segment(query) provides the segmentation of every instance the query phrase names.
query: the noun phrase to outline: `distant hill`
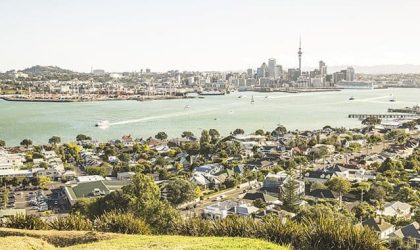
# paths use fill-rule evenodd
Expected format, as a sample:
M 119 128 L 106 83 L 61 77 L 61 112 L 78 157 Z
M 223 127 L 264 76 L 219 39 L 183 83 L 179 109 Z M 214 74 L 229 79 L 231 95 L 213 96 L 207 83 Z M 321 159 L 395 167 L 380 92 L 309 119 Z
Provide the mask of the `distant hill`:
M 180 236 L 158 235 L 128 235 L 109 233 L 74 231 L 56 231 L 52 230 L 44 231 L 0 228 L 0 250 L 3 246 L 7 246 L 7 249 L 45 249 L 49 250 L 60 249 L 66 250 L 99 249 L 104 249 L 108 250 L 113 249 L 180 249 L 198 249 L 202 250 L 219 249 L 238 249 L 236 250 L 248 249 L 287 250 L 291 248 L 256 239 L 233 237 L 202 237 Z
M 38 65 L 27 68 L 21 71 L 27 74 L 36 75 L 55 74 L 71 74 L 76 73 L 70 70 L 63 69 L 59 67 L 55 66 L 42 66 Z

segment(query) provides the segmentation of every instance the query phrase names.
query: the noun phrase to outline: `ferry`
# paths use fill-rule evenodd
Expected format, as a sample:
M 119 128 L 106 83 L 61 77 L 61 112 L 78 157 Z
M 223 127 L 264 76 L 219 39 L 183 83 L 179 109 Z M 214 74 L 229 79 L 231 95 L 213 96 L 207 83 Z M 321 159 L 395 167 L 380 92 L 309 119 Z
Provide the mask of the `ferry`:
M 108 127 L 110 125 L 109 121 L 105 120 L 102 120 L 98 122 L 94 125 L 97 127 Z

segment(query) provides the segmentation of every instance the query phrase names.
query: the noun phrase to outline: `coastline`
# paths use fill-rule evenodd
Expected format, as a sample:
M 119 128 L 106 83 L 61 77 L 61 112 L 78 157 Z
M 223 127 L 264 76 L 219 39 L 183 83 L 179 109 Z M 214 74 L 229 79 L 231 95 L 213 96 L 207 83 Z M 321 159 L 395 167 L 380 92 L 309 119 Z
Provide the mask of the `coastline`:
M 0 99 L 10 102 L 40 102 L 45 103 L 52 102 L 56 103 L 83 102 L 91 102 L 114 101 L 123 101 L 132 100 L 141 101 L 164 100 L 185 99 L 198 98 L 193 96 L 146 96 L 126 97 L 128 96 L 120 97 L 114 97 L 116 98 L 109 97 L 105 97 L 75 98 L 59 98 L 57 97 L 47 98 L 27 97 L 17 96 L 0 96 Z

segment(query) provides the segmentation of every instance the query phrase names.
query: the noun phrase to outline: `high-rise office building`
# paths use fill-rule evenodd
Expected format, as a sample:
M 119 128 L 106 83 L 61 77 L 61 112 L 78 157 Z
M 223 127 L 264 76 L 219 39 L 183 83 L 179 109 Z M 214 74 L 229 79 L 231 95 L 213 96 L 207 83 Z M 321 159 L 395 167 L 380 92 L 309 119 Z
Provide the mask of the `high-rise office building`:
M 253 78 L 254 76 L 254 70 L 252 68 L 248 68 L 250 69 L 247 69 L 247 73 L 248 77 Z
M 319 60 L 319 70 L 321 77 L 325 77 L 327 74 L 327 67 L 325 62 L 321 60 L 320 62 Z
M 261 67 L 257 69 L 257 77 L 261 78 L 262 77 L 266 77 L 267 75 L 267 64 L 264 62 L 261 66 Z
M 268 77 L 275 79 L 277 78 L 277 74 L 276 70 L 277 72 L 276 65 L 276 59 L 272 58 L 271 57 L 268 61 Z
M 344 80 L 349 81 L 354 81 L 355 79 L 355 71 L 353 67 L 348 67 L 346 71 L 346 79 Z
M 282 78 L 283 76 L 283 70 L 282 65 L 276 65 L 277 78 Z

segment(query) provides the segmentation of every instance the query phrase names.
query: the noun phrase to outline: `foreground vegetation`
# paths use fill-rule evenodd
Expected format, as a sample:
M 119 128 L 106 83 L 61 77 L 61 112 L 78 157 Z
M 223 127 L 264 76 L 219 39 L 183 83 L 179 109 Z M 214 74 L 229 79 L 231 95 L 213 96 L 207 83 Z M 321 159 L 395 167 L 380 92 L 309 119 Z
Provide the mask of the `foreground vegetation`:
M 0 235 L 16 235 L 14 236 L 8 236 L 1 239 L 2 244 L 0 248 L 7 245 L 7 249 L 40 249 L 44 250 L 55 249 L 64 245 L 67 247 L 59 249 L 204 249 L 274 249 L 285 250 L 290 248 L 280 246 L 275 244 L 254 239 L 219 237 L 198 237 L 176 236 L 151 236 L 129 235 L 112 234 L 108 233 L 102 234 L 98 234 L 86 232 L 68 232 L 46 231 L 13 230 L 11 229 L 0 229 Z

